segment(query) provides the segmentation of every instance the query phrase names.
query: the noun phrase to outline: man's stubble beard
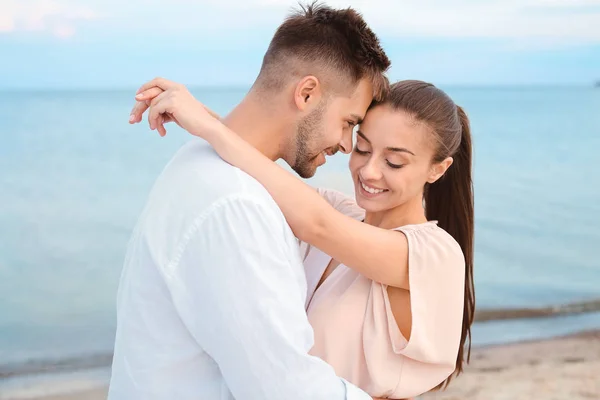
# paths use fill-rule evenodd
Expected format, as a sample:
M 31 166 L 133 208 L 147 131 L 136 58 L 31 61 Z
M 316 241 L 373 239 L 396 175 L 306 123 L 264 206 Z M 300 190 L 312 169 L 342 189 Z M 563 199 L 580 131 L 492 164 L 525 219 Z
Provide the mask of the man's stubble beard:
M 305 179 L 310 178 L 314 176 L 317 168 L 315 164 L 315 160 L 325 148 L 315 154 L 316 150 L 310 148 L 311 143 L 317 142 L 319 138 L 323 136 L 323 117 L 325 109 L 325 105 L 321 105 L 298 123 L 296 138 L 296 147 L 295 162 L 291 167 L 299 176 Z

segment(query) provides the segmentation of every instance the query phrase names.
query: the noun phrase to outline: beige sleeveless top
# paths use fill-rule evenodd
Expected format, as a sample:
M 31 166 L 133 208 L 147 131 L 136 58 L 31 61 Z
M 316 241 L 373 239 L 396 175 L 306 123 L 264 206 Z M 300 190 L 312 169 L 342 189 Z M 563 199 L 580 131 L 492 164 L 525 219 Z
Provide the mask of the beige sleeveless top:
M 422 224 L 396 228 L 407 236 L 409 251 L 409 273 L 412 326 L 410 340 L 406 340 L 400 331 L 392 313 L 386 287 L 365 277 L 341 264 L 331 272 L 319 288 L 314 290 L 332 258 L 313 246 L 302 245 L 308 284 L 307 313 L 315 335 L 315 344 L 310 353 L 331 364 L 338 375 L 358 386 L 372 396 L 402 399 L 419 395 L 430 390 L 446 379 L 454 370 L 461 336 L 463 309 L 465 260 L 458 243 L 433 221 Z M 336 191 L 318 189 L 320 193 L 336 210 L 361 221 L 365 214 L 352 199 Z

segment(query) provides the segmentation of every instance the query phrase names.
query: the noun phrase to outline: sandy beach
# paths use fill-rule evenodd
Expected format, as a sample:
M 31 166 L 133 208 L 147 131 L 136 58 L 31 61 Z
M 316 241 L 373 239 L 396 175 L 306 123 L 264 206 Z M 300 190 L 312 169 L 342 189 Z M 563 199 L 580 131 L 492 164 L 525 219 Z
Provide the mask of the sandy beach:
M 464 399 L 483 400 L 528 400 L 533 399 L 556 400 L 585 400 L 600 399 L 600 330 L 554 339 L 527 342 L 473 349 L 470 365 L 466 368 L 466 372 L 454 381 L 447 390 L 440 392 L 433 392 L 420 397 L 420 400 L 460 400 Z M 96 390 L 69 394 L 39 397 L 35 400 L 98 400 L 106 398 L 106 388 Z
M 443 392 L 429 393 L 421 398 L 429 400 L 457 400 L 462 399 L 485 400 L 528 400 L 533 399 L 556 400 L 600 400 L 600 331 L 582 333 L 568 337 L 475 349 L 472 353 L 471 363 L 466 369 L 465 373 L 458 378 Z

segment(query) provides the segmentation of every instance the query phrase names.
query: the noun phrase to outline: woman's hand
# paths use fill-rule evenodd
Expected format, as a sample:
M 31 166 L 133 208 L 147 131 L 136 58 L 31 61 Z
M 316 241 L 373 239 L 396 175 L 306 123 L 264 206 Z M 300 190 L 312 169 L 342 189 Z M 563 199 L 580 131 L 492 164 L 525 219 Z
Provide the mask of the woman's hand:
M 156 78 L 141 86 L 136 95 L 136 104 L 132 110 L 129 122 L 134 123 L 140 122 L 146 109 L 150 109 L 148 119 L 151 130 L 157 130 L 162 137 L 166 135 L 164 124 L 173 121 L 191 134 L 208 140 L 207 135 L 215 129 L 220 123 L 217 115 L 209 110 L 195 98 L 191 94 L 183 85 L 161 78 Z

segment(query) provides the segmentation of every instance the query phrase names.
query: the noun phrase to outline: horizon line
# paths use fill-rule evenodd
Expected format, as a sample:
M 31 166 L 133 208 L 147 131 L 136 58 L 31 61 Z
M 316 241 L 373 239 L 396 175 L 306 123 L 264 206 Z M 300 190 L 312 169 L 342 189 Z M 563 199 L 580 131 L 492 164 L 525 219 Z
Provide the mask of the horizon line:
M 501 83 L 497 84 L 485 83 L 436 83 L 435 85 L 439 87 L 473 89 L 488 89 L 503 88 L 507 89 L 532 88 L 597 88 L 600 81 L 598 82 L 592 82 L 588 84 L 580 83 Z M 121 85 L 112 87 L 110 86 L 85 86 L 63 87 L 41 86 L 37 87 L 19 86 L 9 87 L 0 87 L 0 93 L 21 92 L 82 92 L 86 91 L 93 92 L 110 92 L 135 90 L 139 87 L 133 85 L 129 86 Z M 253 84 L 221 84 L 217 85 L 205 84 L 184 84 L 187 88 L 192 89 L 248 90 Z

